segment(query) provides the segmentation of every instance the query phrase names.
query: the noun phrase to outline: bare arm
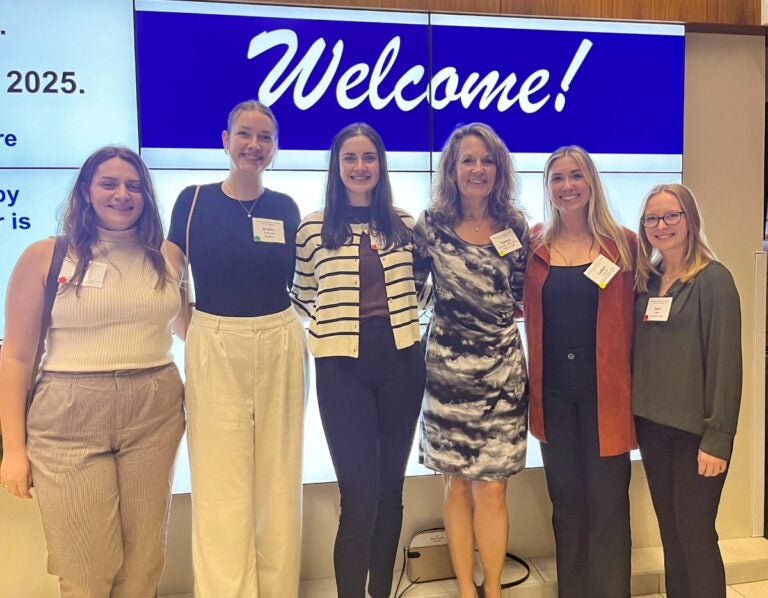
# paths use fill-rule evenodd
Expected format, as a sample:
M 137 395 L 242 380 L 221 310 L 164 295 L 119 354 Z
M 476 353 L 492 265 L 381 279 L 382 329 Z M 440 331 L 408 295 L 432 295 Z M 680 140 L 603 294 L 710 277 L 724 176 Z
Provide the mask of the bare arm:
M 10 493 L 19 497 L 30 498 L 29 489 L 31 482 L 30 467 L 26 452 L 26 397 L 39 337 L 45 293 L 45 280 L 52 257 L 55 241 L 50 238 L 33 244 L 25 250 L 12 272 L 7 291 L 5 311 L 5 337 L 0 364 L 0 418 L 3 422 L 4 457 L 0 471 L 0 481 Z
M 174 269 L 174 273 L 180 277 L 180 282 L 179 289 L 181 305 L 180 310 L 173 323 L 173 331 L 180 339 L 185 340 L 187 331 L 191 317 L 192 308 L 189 284 L 189 269 L 186 257 L 178 246 L 169 241 L 164 241 L 164 247 L 166 254 Z

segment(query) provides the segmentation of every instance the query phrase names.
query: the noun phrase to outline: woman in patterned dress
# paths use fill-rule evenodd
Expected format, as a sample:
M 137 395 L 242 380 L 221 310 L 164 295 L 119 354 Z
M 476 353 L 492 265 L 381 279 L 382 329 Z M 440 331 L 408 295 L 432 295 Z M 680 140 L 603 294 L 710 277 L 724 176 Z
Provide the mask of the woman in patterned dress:
M 422 417 L 421 458 L 427 467 L 443 474 L 445 487 L 444 520 L 461 598 L 474 598 L 479 591 L 489 598 L 501 597 L 501 576 L 508 540 L 507 479 L 525 467 L 527 420 L 526 366 L 515 314 L 521 302 L 528 233 L 525 218 L 514 202 L 515 174 L 507 148 L 491 128 L 478 122 L 455 129 L 444 148 L 430 208 L 421 215 L 414 231 L 417 254 L 415 264 L 416 276 L 423 281 L 431 272 L 434 289 L 434 308 L 427 349 L 427 384 Z M 475 588 L 472 575 L 475 545 L 479 551 L 484 574 L 483 588 Z

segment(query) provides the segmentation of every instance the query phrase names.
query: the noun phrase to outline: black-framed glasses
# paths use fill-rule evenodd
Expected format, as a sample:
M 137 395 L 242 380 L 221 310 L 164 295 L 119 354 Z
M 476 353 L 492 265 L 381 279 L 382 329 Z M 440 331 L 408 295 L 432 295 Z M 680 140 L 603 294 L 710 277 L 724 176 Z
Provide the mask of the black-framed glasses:
M 641 223 L 646 228 L 653 228 L 658 226 L 659 221 L 663 220 L 666 225 L 674 225 L 680 222 L 685 212 L 683 211 L 669 211 L 662 215 L 649 215 L 641 217 Z

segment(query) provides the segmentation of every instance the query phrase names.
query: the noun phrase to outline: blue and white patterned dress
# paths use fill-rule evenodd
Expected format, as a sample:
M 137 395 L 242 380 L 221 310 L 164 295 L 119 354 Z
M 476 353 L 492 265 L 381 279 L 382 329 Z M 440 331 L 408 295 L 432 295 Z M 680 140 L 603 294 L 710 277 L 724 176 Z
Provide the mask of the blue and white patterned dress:
M 523 280 L 528 242 L 528 230 L 524 220 L 512 227 L 523 247 L 503 257 L 499 256 L 493 245 L 475 245 L 460 239 L 451 227 L 437 223 L 430 212 L 426 210 L 420 217 L 414 230 L 416 276 L 422 280 L 432 273 L 434 307 L 426 356 L 427 382 L 421 421 L 420 458 L 426 467 L 445 474 L 483 481 L 506 479 L 524 468 L 527 437 L 527 371 L 521 340 L 514 314 L 515 307 L 522 305 Z

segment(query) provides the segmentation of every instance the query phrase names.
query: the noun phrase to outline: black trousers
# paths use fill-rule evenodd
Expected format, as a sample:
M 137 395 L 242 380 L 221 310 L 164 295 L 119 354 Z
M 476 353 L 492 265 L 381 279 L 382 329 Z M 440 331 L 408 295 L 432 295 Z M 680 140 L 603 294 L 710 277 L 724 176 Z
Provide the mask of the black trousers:
M 405 470 L 412 444 L 425 386 L 425 365 L 419 343 L 397 351 L 388 319 L 374 318 L 361 323 L 358 358 L 330 357 L 316 359 L 317 392 L 320 414 L 341 492 L 341 515 L 334 550 L 335 579 L 339 598 L 362 598 L 365 594 L 365 581 L 369 574 L 368 592 L 374 598 L 387 598 L 390 593 L 402 522 L 402 494 Z
M 631 539 L 628 490 L 630 478 L 629 453 L 610 457 L 599 457 L 599 444 L 594 350 L 555 351 L 546 352 L 544 367 L 544 414 L 547 442 L 541 445 L 548 490 L 553 506 L 553 527 L 555 536 L 558 591 L 559 598 L 628 598 L 630 594 L 631 562 Z
M 726 598 L 724 566 L 719 549 L 715 522 L 726 474 L 706 478 L 698 474 L 698 452 L 702 437 L 636 416 L 636 426 L 639 445 L 654 507 L 659 524 L 664 553 L 666 590 L 668 598 Z

